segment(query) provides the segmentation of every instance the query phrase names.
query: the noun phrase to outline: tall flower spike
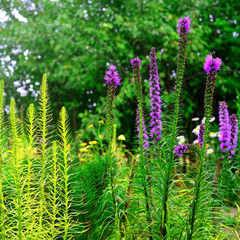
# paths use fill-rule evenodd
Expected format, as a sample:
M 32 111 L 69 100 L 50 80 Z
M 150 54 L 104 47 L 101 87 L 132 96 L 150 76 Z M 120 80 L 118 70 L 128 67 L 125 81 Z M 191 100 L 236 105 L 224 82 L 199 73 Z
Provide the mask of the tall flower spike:
M 131 64 L 133 69 L 134 78 L 136 89 L 137 96 L 138 100 L 139 121 L 139 134 L 140 146 L 141 154 L 143 154 L 144 143 L 143 136 L 143 102 L 142 91 L 140 74 L 140 70 L 139 68 L 141 64 L 141 62 L 139 58 L 133 58 L 135 59 L 131 60 Z
M 207 55 L 206 60 L 205 58 L 204 68 L 203 66 L 204 70 L 208 73 L 206 74 L 214 73 L 214 72 L 216 73 L 219 69 L 220 71 L 220 67 L 222 63 L 221 59 L 217 58 L 215 59 L 211 56 L 213 55 Z
M 172 177 L 172 170 L 174 163 L 174 148 L 176 140 L 178 120 L 179 118 L 180 100 L 182 87 L 182 83 L 184 74 L 186 57 L 187 39 L 187 35 L 189 31 L 190 25 L 190 17 L 185 17 L 179 20 L 178 31 L 180 39 L 179 38 L 178 53 L 177 63 L 176 82 L 175 95 L 174 108 L 173 129 L 171 135 L 170 152 L 168 167 L 166 178 L 166 186 L 163 190 L 163 214 L 164 216 L 161 225 L 160 230 L 161 228 L 161 234 L 163 239 L 167 238 L 168 233 L 166 225 L 167 226 L 169 225 L 167 215 L 168 217 L 168 205 L 167 201 L 168 201 L 169 192 L 170 188 L 169 188 Z
M 190 27 L 191 21 L 189 16 L 181 18 L 180 17 L 178 27 L 178 31 L 179 35 L 181 33 L 186 35 L 189 31 Z
M 230 124 L 231 134 L 229 150 L 231 155 L 234 155 L 235 153 L 234 149 L 237 148 L 238 132 L 238 122 L 237 118 L 235 114 L 232 114 L 230 117 Z
M 150 145 L 148 141 L 149 140 L 149 136 L 148 136 L 144 120 L 144 116 L 142 116 L 143 118 L 143 145 L 144 149 L 148 149 L 149 144 Z M 139 110 L 139 105 L 136 111 L 136 122 L 137 126 L 138 136 L 140 139 L 140 125 Z
M 106 74 L 104 78 L 106 80 L 106 84 L 109 85 L 113 85 L 115 89 L 116 89 L 120 82 L 119 74 L 118 73 L 116 69 L 116 66 L 112 65 L 110 66 L 108 71 L 106 71 Z
M 203 69 L 206 71 L 207 75 L 206 87 L 205 92 L 205 103 L 204 101 L 205 109 L 205 115 L 206 119 L 210 120 L 211 117 L 210 112 L 212 112 L 212 101 L 215 88 L 216 76 L 218 70 L 219 70 L 222 63 L 221 59 L 218 58 L 214 59 L 211 55 L 207 55 L 205 61 Z
M 131 60 L 131 64 L 133 69 L 134 78 L 135 82 L 137 95 L 138 99 L 138 101 L 142 101 L 142 90 L 140 76 L 140 70 L 139 68 L 141 64 L 141 60 L 138 58 L 133 58 L 135 59 Z M 141 105 L 143 103 L 139 104 Z M 142 108 L 141 107 L 141 106 L 138 107 Z
M 195 190 L 195 195 L 192 202 L 192 211 L 191 211 L 189 220 L 190 226 L 188 230 L 188 239 L 192 239 L 193 235 L 194 235 L 195 229 L 196 215 L 197 209 L 201 203 L 201 192 L 203 181 L 204 174 L 205 170 L 205 163 L 206 145 L 208 141 L 209 135 L 209 126 L 212 113 L 212 104 L 215 86 L 216 78 L 216 74 L 217 72 L 220 68 L 222 61 L 218 58 L 214 59 L 211 55 L 208 55 L 205 60 L 204 67 L 203 67 L 207 74 L 206 86 L 205 91 L 204 101 L 205 119 L 205 130 L 204 132 L 202 148 L 200 153 L 199 162 L 200 162 L 199 169 L 197 177 L 196 189 Z
M 150 123 L 150 136 L 151 138 L 155 138 L 159 140 L 161 139 L 162 124 L 161 117 L 161 106 L 160 89 L 160 85 L 159 80 L 157 63 L 155 47 L 152 47 L 150 54 L 150 101 L 151 109 L 150 114 L 151 118 Z
M 222 153 L 226 153 L 229 147 L 231 136 L 231 131 L 229 115 L 228 109 L 227 105 L 225 101 L 221 101 L 219 105 L 219 121 L 220 129 L 219 127 L 220 132 L 220 136 L 219 139 L 221 143 L 220 142 L 220 147 L 222 151 Z
M 202 146 L 203 146 L 204 136 L 205 125 L 202 123 L 200 126 L 199 132 L 198 139 L 197 139 L 199 144 Z
M 112 133 L 112 112 L 113 102 L 115 94 L 115 90 L 119 84 L 120 80 L 119 75 L 114 65 L 111 65 L 105 75 L 104 79 L 106 80 L 106 84 L 108 85 L 107 97 L 106 102 L 106 119 L 108 132 L 109 142 L 109 146 L 111 149 Z

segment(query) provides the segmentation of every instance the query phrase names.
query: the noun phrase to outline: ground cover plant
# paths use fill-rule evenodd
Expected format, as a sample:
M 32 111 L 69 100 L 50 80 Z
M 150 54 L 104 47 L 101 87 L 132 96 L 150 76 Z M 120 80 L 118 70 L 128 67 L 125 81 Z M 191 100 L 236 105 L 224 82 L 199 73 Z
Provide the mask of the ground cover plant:
M 219 131 L 212 123 L 215 118 L 212 114 L 212 109 L 217 72 L 221 70 L 222 60 L 207 54 L 203 68 L 206 73 L 206 82 L 204 100 L 204 119 L 192 132 L 198 136 L 194 143 L 186 141 L 179 124 L 181 117 L 181 98 L 183 90 L 183 79 L 187 54 L 188 35 L 191 34 L 191 21 L 189 17 L 179 18 L 178 29 L 179 39 L 173 113 L 169 116 L 165 115 L 161 107 L 162 103 L 156 54 L 156 47 L 150 49 L 150 68 L 149 75 L 151 111 L 148 115 L 145 106 L 146 102 L 142 91 L 141 62 L 139 58 L 130 59 L 137 98 L 136 113 L 136 133 L 135 150 L 127 150 L 124 145 L 125 138 L 124 134 L 118 135 L 119 131 L 114 121 L 114 102 L 116 91 L 120 86 L 121 79 L 116 66 L 110 65 L 104 77 L 107 86 L 106 107 L 106 118 L 100 121 L 96 131 L 93 125 L 89 125 L 87 131 L 93 131 L 94 138 L 88 143 L 82 141 L 80 133 L 75 141 L 71 137 L 67 112 L 64 106 L 60 111 L 57 126 L 52 123 L 51 105 L 49 100 L 46 74 L 43 75 L 40 98 L 36 107 L 32 103 L 25 113 L 21 108 L 20 114 L 12 97 L 10 104 L 10 114 L 4 113 L 4 83 L 2 79 L 0 86 L 0 233 L 1 239 L 129 239 L 230 239 L 239 238 L 239 214 L 233 217 L 225 213 L 234 204 L 238 209 L 239 199 L 239 191 L 238 120 L 235 114 L 230 115 L 226 101 L 219 102 Z M 107 134 L 107 142 L 104 138 L 105 130 Z M 193 115 L 193 121 L 200 120 Z

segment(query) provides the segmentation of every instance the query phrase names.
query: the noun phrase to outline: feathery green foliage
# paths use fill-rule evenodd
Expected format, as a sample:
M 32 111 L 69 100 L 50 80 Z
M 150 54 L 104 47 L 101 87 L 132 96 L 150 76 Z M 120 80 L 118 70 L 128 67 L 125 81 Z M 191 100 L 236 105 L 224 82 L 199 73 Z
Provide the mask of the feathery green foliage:
M 62 153 L 63 158 L 63 162 L 61 168 L 62 168 L 63 182 L 64 186 L 63 187 L 63 191 L 64 197 L 63 195 L 64 203 L 63 217 L 64 225 L 64 233 L 63 240 L 67 239 L 68 234 L 69 230 L 70 218 L 69 213 L 70 201 L 69 180 L 69 173 L 68 173 L 70 165 L 69 164 L 69 152 L 70 150 L 69 133 L 68 118 L 67 113 L 65 107 L 63 107 L 60 113 L 60 117 L 58 126 L 60 138 L 60 145 Z
M 4 82 L 5 81 L 1 80 L 0 85 L 0 229 L 1 229 L 0 233 L 1 239 L 5 239 L 5 235 L 6 229 L 5 230 L 6 225 L 5 223 L 6 213 L 5 215 L 6 208 L 4 203 L 3 186 L 3 175 L 4 167 L 3 163 L 4 159 L 3 154 L 3 136 L 4 138 L 3 131 L 3 115 L 4 97 L 3 98 L 4 90 Z
M 22 165 L 20 157 L 18 151 L 18 127 L 16 121 L 16 111 L 15 102 L 13 98 L 11 99 L 10 108 L 10 113 L 11 133 L 12 137 L 11 142 L 11 151 L 12 149 L 11 163 L 13 166 L 13 175 L 15 184 L 16 198 L 14 201 L 15 206 L 16 210 L 16 217 L 18 229 L 17 234 L 18 239 L 22 240 L 23 236 L 22 230 L 23 228 L 23 211 L 22 213 L 23 194 L 22 190 L 23 188 L 22 184 L 23 184 L 21 176 L 21 169 Z
M 46 169 L 48 157 L 48 150 L 47 148 L 49 139 L 49 135 L 50 133 L 48 129 L 49 123 L 50 125 L 51 116 L 49 113 L 49 99 L 47 91 L 47 76 L 48 75 L 44 74 L 41 86 L 41 93 L 39 101 L 39 109 L 38 124 L 39 132 L 41 139 L 38 139 L 39 143 L 40 142 L 39 146 L 39 150 L 41 154 L 40 163 L 41 168 L 40 173 L 40 200 L 39 205 L 40 203 L 39 210 L 39 226 L 41 230 L 43 223 L 44 207 L 46 203 L 46 195 L 45 191 L 46 177 L 47 177 L 46 173 Z

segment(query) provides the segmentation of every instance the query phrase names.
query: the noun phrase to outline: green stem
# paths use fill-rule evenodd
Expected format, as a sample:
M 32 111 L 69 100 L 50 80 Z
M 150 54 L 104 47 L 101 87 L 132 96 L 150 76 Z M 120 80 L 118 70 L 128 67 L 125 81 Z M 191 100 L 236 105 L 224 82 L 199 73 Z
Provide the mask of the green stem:
M 167 230 L 166 226 L 170 224 L 167 223 L 168 220 L 167 215 L 168 217 L 167 207 L 168 203 L 169 189 L 172 179 L 172 172 L 174 161 L 174 156 L 173 152 L 176 140 L 178 122 L 180 105 L 180 100 L 182 85 L 182 81 L 184 73 L 186 56 L 186 50 L 187 40 L 185 35 L 181 34 L 180 33 L 180 37 L 178 53 L 177 69 L 176 86 L 175 94 L 174 113 L 173 128 L 170 147 L 169 161 L 167 167 L 167 171 L 165 176 L 163 192 L 163 220 L 160 229 L 160 235 L 161 235 L 165 238 L 167 234 Z
M 1 240 L 5 239 L 5 232 L 4 223 L 5 221 L 4 216 L 5 208 L 3 192 L 3 186 L 2 182 L 3 176 L 3 123 L 3 103 L 4 97 L 3 99 L 4 88 L 4 84 L 3 80 L 1 80 L 0 85 L 0 230 L 1 228 L 0 234 L 0 238 Z
M 188 230 L 187 239 L 190 240 L 192 239 L 194 232 L 194 226 L 196 218 L 196 214 L 198 205 L 201 198 L 201 193 L 203 185 L 204 177 L 204 171 L 206 151 L 206 145 L 208 141 L 209 137 L 209 130 L 210 122 L 212 111 L 212 104 L 215 85 L 216 77 L 216 73 L 213 73 L 213 75 L 209 75 L 208 74 L 207 79 L 204 102 L 205 104 L 205 118 L 206 116 L 205 125 L 204 140 L 200 155 L 200 164 L 195 191 L 195 195 L 192 204 L 192 209 L 190 217 L 189 216 L 190 227 Z
M 16 187 L 17 202 L 16 206 L 17 210 L 18 232 L 18 239 L 21 240 L 22 238 L 22 220 L 23 222 L 22 215 L 22 197 L 21 190 L 20 175 L 18 157 L 18 147 L 17 140 L 18 142 L 17 130 L 15 114 L 15 102 L 13 98 L 11 99 L 10 110 L 10 116 L 12 133 L 13 137 L 12 142 L 13 140 L 12 151 L 13 151 L 12 156 L 14 168 L 14 179 Z
M 31 201 L 32 203 L 31 196 L 31 180 L 32 182 L 31 174 L 32 162 L 33 152 L 32 154 L 33 149 L 34 131 L 35 133 L 34 125 L 35 111 L 34 106 L 35 105 L 31 104 L 28 109 L 28 125 L 29 149 L 29 153 L 27 161 L 28 170 L 27 171 L 27 191 L 28 203 L 27 201 L 28 209 L 28 224 L 31 225 L 30 223 L 31 221 Z M 22 120 L 23 122 L 23 119 Z
M 145 165 L 147 164 L 147 160 L 146 162 L 144 157 L 144 153 L 143 128 L 143 102 L 142 91 L 140 75 L 139 66 L 135 65 L 134 64 L 133 69 L 134 76 L 136 91 L 138 100 L 139 120 L 139 131 L 140 151 L 140 164 L 142 175 L 141 174 L 142 179 L 141 180 L 143 188 L 143 191 L 145 199 L 145 204 L 147 216 L 146 217 L 147 222 L 149 225 L 148 229 L 150 234 L 151 234 L 152 230 L 151 225 L 150 203 L 150 196 L 148 186 L 149 188 L 148 183 L 146 183 L 145 175 L 146 175 Z M 152 236 L 150 236 L 149 239 L 152 240 Z
M 53 144 L 53 197 L 52 206 L 53 210 L 52 223 L 52 239 L 55 239 L 56 235 L 56 229 L 55 229 L 57 213 L 57 180 L 57 147 L 56 141 L 54 141 Z

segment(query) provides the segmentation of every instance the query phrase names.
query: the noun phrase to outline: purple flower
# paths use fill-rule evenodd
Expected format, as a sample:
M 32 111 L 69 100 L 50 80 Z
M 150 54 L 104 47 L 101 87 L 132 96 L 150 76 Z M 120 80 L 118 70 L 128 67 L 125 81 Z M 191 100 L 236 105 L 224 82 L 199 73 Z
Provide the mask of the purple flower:
M 178 31 L 179 35 L 181 33 L 186 35 L 189 31 L 190 27 L 191 21 L 189 16 L 181 18 L 180 17 L 178 27 Z
M 197 139 L 199 144 L 202 146 L 203 146 L 204 136 L 205 125 L 202 123 L 200 126 L 198 137 L 198 139 Z
M 229 147 L 231 136 L 231 129 L 230 125 L 229 114 L 227 105 L 225 101 L 221 101 L 219 107 L 219 121 L 220 129 L 219 127 L 220 133 L 219 139 L 221 143 L 220 144 L 220 148 L 222 149 L 222 153 L 226 153 Z
M 112 65 L 109 68 L 108 72 L 107 70 L 104 78 L 106 80 L 106 84 L 109 85 L 115 86 L 113 87 L 116 89 L 120 82 L 120 80 L 118 72 L 116 70 L 116 66 Z
M 229 149 L 230 155 L 234 155 L 235 153 L 236 152 L 232 149 L 235 149 L 237 147 L 238 133 L 238 122 L 237 118 L 235 114 L 232 114 L 230 117 L 230 129 L 231 133 L 230 138 L 230 144 Z
M 142 116 L 143 118 L 143 147 L 146 149 L 148 149 L 149 144 L 150 145 L 148 141 L 149 140 L 149 136 L 148 136 L 144 120 L 144 116 Z M 136 121 L 138 133 L 138 137 L 140 138 L 140 125 L 139 110 L 139 105 L 136 112 Z
M 152 138 L 156 137 L 159 141 L 161 138 L 162 125 L 161 116 L 161 105 L 160 90 L 160 86 L 158 72 L 156 54 L 155 47 L 152 47 L 150 54 L 150 101 L 151 109 L 150 114 L 151 118 L 150 123 L 150 137 Z
M 188 148 L 188 145 L 186 144 L 182 145 L 178 145 L 177 148 L 176 146 L 174 150 L 175 154 L 179 157 L 182 157 L 183 156 L 183 152 L 184 154 Z
M 215 73 L 219 70 L 222 63 L 221 59 L 219 58 L 215 58 L 215 59 L 211 56 L 213 55 L 207 55 L 205 61 L 203 69 L 208 73 L 206 74 Z
M 140 66 L 141 64 L 141 60 L 138 58 L 134 58 L 134 59 L 130 61 L 130 62 L 133 68 L 135 65 Z

